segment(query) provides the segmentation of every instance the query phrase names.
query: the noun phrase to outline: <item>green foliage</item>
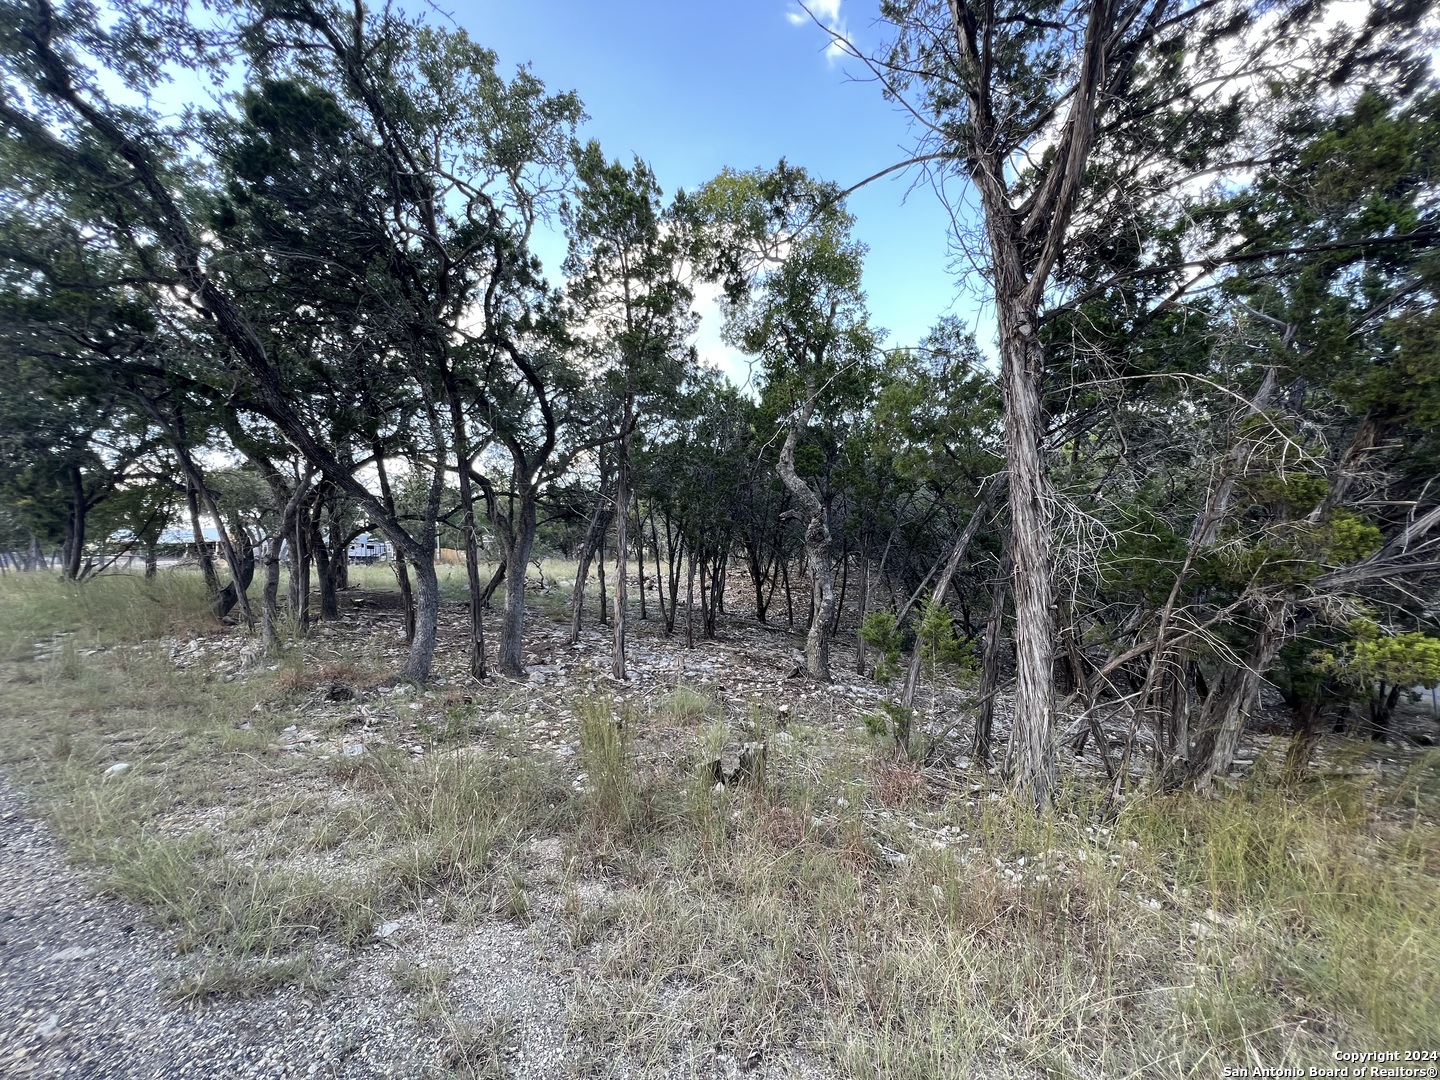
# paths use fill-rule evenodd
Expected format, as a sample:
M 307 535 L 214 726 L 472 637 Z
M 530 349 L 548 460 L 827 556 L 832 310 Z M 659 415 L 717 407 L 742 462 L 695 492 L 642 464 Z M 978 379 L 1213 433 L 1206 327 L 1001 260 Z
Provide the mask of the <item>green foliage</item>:
M 879 651 L 880 657 L 875 666 L 874 678 L 881 683 L 888 683 L 900 672 L 899 663 L 903 639 L 894 614 L 886 611 L 874 611 L 867 614 L 860 629 L 860 636 L 866 643 Z
M 920 610 L 921 618 L 917 633 L 916 647 L 922 650 L 922 662 L 928 674 L 932 677 L 944 666 L 958 666 L 972 674 L 975 667 L 975 657 L 962 645 L 956 634 L 952 614 L 946 605 L 932 597 L 922 599 Z
M 1379 526 L 1367 521 L 1349 510 L 1335 510 L 1329 517 L 1312 535 L 1312 540 L 1319 552 L 1319 558 L 1328 565 L 1340 566 L 1358 562 L 1377 552 L 1383 544 L 1383 534 Z
M 765 395 L 777 398 L 785 408 L 813 408 L 820 417 L 833 416 L 860 403 L 870 387 L 879 333 L 869 325 L 861 281 L 865 246 L 852 238 L 854 221 L 831 186 L 782 161 L 775 169 L 737 173 L 727 169 L 682 203 L 681 212 L 691 220 L 697 239 L 694 253 L 706 277 L 724 283 L 724 340 L 758 359 L 766 379 Z
M 1294 473 L 1267 474 L 1245 477 L 1236 483 L 1237 493 L 1252 505 L 1265 508 L 1272 513 L 1285 516 L 1304 515 L 1320 503 L 1330 488 L 1326 477 Z
M 1362 685 L 1380 683 L 1395 686 L 1433 686 L 1440 683 L 1440 639 L 1424 632 L 1387 634 L 1372 620 L 1361 619 L 1351 622 L 1349 629 L 1353 639 L 1348 648 L 1317 653 L 1316 662 L 1323 670 Z
M 888 734 L 892 736 L 897 746 L 903 749 L 909 750 L 914 714 L 914 710 L 890 700 L 881 700 L 878 704 L 880 711 L 862 714 L 861 719 L 868 733 L 877 738 L 883 738 Z

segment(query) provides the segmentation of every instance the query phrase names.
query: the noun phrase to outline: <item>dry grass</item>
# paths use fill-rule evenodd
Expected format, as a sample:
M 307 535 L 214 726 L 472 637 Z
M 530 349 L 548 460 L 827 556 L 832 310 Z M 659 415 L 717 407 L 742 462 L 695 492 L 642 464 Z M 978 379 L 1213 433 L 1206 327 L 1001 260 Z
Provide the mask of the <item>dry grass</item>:
M 928 770 L 867 739 L 824 743 L 803 731 L 782 743 L 757 720 L 727 730 L 717 691 L 673 690 L 647 720 L 595 699 L 582 705 L 578 787 L 558 766 L 532 757 L 461 695 L 436 702 L 446 719 L 423 757 L 382 745 L 357 758 L 284 756 L 276 740 L 321 685 L 364 686 L 372 671 L 363 658 L 255 669 L 229 684 L 176 668 L 164 649 L 120 646 L 138 633 L 131 621 L 107 614 L 80 644 L 32 660 L 23 633 L 45 638 L 81 611 L 66 597 L 45 623 L 46 592 L 0 590 L 0 614 L 22 612 L 0 668 L 0 761 L 11 778 L 43 796 L 47 814 L 75 857 L 104 870 L 112 892 L 147 905 L 192 950 L 193 966 L 174 991 L 181 998 L 255 994 L 293 983 L 321 990 L 335 972 L 310 957 L 368 941 L 377 923 L 433 899 L 442 918 L 532 921 L 573 955 L 573 1043 L 605 1061 L 619 1055 L 655 1075 L 719 1046 L 736 1060 L 793 1049 L 854 1078 L 1219 1076 L 1226 1065 L 1331 1065 L 1333 1049 L 1432 1048 L 1440 1041 L 1440 753 L 1418 761 L 1392 784 L 1361 775 L 1312 782 L 1299 794 L 1259 783 L 1212 799 L 1145 797 L 1108 809 L 1097 791 L 1073 785 L 1044 819 L 1018 812 L 989 777 Z M 511 1033 L 503 1018 L 485 1029 L 462 1024 L 445 967 L 396 967 L 395 978 L 444 1047 L 439 1065 L 472 1076 L 502 1076 Z M 763 785 L 715 785 L 700 767 L 734 739 L 769 738 L 772 752 Z M 656 721 L 686 740 L 670 766 L 637 765 L 631 755 L 638 727 Z M 527 847 L 537 837 L 567 844 L 563 881 L 533 874 Z M 179 611 L 148 626 L 185 625 L 189 592 L 177 588 Z M 123 759 L 131 770 L 102 780 L 103 768 Z
M 34 654 L 36 642 L 48 639 L 67 648 L 83 650 L 101 646 L 138 643 L 213 623 L 209 601 L 199 574 L 173 570 L 148 580 L 137 574 L 109 573 L 78 585 L 67 582 L 51 572 L 9 573 L 0 578 L 0 660 L 27 659 Z
M 644 856 L 627 863 L 630 883 L 604 917 L 611 929 L 597 933 L 583 904 L 569 908 L 574 938 L 592 943 L 597 976 L 581 985 L 575 1023 L 582 1040 L 661 1062 L 683 1055 L 687 1047 L 722 1045 L 740 1059 L 756 1048 L 796 1045 L 858 1077 L 1218 1075 L 1225 1065 L 1254 1060 L 1297 1068 L 1333 1062 L 1334 1047 L 1434 1046 L 1440 1035 L 1440 910 L 1435 826 L 1418 817 L 1393 823 L 1394 840 L 1375 844 L 1379 793 L 1350 781 L 1319 787 L 1301 801 L 1261 787 L 1211 800 L 1182 797 L 1136 800 L 1113 818 L 1095 791 L 1071 790 L 1053 814 L 1037 821 L 997 794 L 935 795 L 916 766 L 887 754 L 874 762 L 842 760 L 815 781 L 783 780 L 767 790 L 726 789 L 688 800 L 689 814 L 653 818 Z M 612 793 L 605 805 L 624 808 L 627 797 Z M 635 776 L 635 800 L 651 780 Z

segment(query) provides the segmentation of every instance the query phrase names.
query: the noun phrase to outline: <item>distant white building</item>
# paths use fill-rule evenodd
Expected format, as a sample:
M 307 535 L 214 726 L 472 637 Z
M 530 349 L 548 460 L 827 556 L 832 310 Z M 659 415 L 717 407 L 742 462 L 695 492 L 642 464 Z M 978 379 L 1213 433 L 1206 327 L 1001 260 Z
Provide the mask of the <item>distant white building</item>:
M 352 540 L 347 549 L 348 560 L 352 563 L 363 563 L 367 564 L 382 561 L 388 561 L 390 557 L 390 547 L 386 542 L 373 537 L 367 533 L 361 533 Z
M 162 530 L 157 543 L 164 545 L 192 545 L 195 541 L 194 532 L 189 525 L 170 527 Z M 201 524 L 203 542 L 207 544 L 218 544 L 220 536 L 219 531 L 212 525 Z M 120 536 L 129 534 L 115 534 Z

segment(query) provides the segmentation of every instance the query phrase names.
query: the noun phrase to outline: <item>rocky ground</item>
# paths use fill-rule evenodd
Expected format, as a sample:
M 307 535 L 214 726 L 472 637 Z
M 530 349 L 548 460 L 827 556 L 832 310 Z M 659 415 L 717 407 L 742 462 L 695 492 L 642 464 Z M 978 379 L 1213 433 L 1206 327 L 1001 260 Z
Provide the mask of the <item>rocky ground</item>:
M 576 887 L 558 840 L 532 841 L 528 919 L 452 922 L 422 907 L 384 919 L 367 945 L 350 949 L 321 941 L 305 959 L 312 976 L 297 985 L 243 1000 L 208 997 L 198 1004 L 175 999 L 185 976 L 173 934 L 154 927 L 142 910 L 102 895 L 97 877 L 69 865 L 26 796 L 0 779 L 0 1075 L 7 1077 L 435 1077 L 451 1075 L 534 1078 L 573 1075 L 824 1077 L 826 1070 L 796 1051 L 740 1045 L 689 1047 L 659 1067 L 605 1059 L 604 1051 L 586 1046 L 568 1021 L 580 968 L 563 945 L 561 879 Z M 437 677 L 424 691 L 377 676 L 404 656 L 383 594 L 347 594 L 347 618 L 314 634 L 296 689 L 309 694 L 304 707 L 268 749 L 283 757 L 342 761 L 382 752 L 424 756 L 465 751 L 505 728 L 523 749 L 559 760 L 576 786 L 587 782 L 579 757 L 579 727 L 586 702 L 604 701 L 619 716 L 636 718 L 635 759 L 640 769 L 671 770 L 682 753 L 693 768 L 704 724 L 728 726 L 727 749 L 754 737 L 780 746 L 800 740 L 821 756 L 828 741 L 860 738 L 888 688 L 854 672 L 855 652 L 843 644 L 835 650 L 836 683 L 822 687 L 796 676 L 803 641 L 796 632 L 731 618 L 720 640 L 686 647 L 683 634 L 666 637 L 654 619 L 633 629 L 628 684 L 609 679 L 609 631 L 591 626 L 573 648 L 560 624 L 537 616 L 527 646 L 530 678 L 474 684 L 463 672 L 463 608 L 447 605 Z M 967 758 L 966 689 L 948 683 L 919 695 L 919 728 L 935 744 L 927 782 L 983 791 Z M 208 681 L 231 682 L 268 669 L 251 642 L 234 630 L 165 643 L 171 663 Z M 965 849 L 970 837 L 911 823 L 916 842 Z M 708 714 L 676 720 L 675 695 L 681 686 L 697 690 Z M 1065 870 L 1021 861 L 994 871 L 1011 878 Z M 1237 766 L 1242 771 L 1265 749 L 1270 736 L 1260 735 Z M 204 813 L 166 823 L 181 832 L 204 827 Z M 1003 743 L 1006 716 L 1001 708 L 996 736 Z M 259 720 L 237 716 L 240 730 Z
M 494 918 L 464 927 L 423 910 L 398 913 L 378 926 L 374 941 L 356 950 L 320 943 L 306 962 L 322 974 L 318 983 L 236 1001 L 210 996 L 197 1003 L 174 1000 L 187 971 L 172 934 L 156 928 L 143 910 L 105 896 L 99 876 L 70 865 L 26 795 L 0 780 L 0 1075 L 11 1077 L 429 1077 L 457 1075 L 532 1078 L 573 1075 L 822 1076 L 817 1067 L 792 1054 L 742 1047 L 698 1047 L 663 1069 L 606 1061 L 566 1031 L 575 966 L 554 944 L 560 939 L 560 844 L 537 840 L 528 925 Z M 537 618 L 528 646 L 529 678 L 476 685 L 463 674 L 463 651 L 442 646 L 433 683 L 423 692 L 365 669 L 398 664 L 404 653 L 385 594 L 346 595 L 351 607 L 343 623 L 319 628 L 306 649 L 312 691 L 297 722 L 282 729 L 272 749 L 284 756 L 344 759 L 397 750 L 429 755 L 457 713 L 516 732 L 525 749 L 566 762 L 576 785 L 586 781 L 577 759 L 580 703 L 604 699 L 621 715 L 659 716 L 653 705 L 682 685 L 709 692 L 731 722 L 756 718 L 846 728 L 881 696 L 881 687 L 853 676 L 821 689 L 789 677 L 802 658 L 799 639 L 785 632 L 736 624 L 723 642 L 699 642 L 693 650 L 641 623 L 630 650 L 632 681 L 619 685 L 608 677 L 608 630 L 588 629 L 573 649 L 560 628 Z M 251 641 L 233 630 L 161 643 L 174 666 L 208 682 L 233 682 L 266 670 Z M 674 755 L 673 732 L 651 726 L 634 744 L 641 769 Z M 214 809 L 172 816 L 162 828 L 181 834 L 215 825 Z M 462 637 L 464 609 L 452 604 L 443 618 L 443 639 Z M 413 992 L 428 984 L 445 999 L 429 1016 Z M 130 762 L 105 763 L 96 783 L 118 782 Z M 40 647 L 38 660 L 61 648 L 57 640 Z M 260 716 L 237 717 L 236 728 L 249 728 Z M 451 737 L 443 752 L 465 752 Z

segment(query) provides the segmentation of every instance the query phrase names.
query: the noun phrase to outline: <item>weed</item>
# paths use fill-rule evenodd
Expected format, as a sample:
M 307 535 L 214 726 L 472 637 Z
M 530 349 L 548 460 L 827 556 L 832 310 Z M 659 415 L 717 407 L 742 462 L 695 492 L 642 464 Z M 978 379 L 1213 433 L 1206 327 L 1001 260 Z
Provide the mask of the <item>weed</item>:
M 580 759 L 585 770 L 585 804 L 587 824 L 597 834 L 633 839 L 646 833 L 656 824 L 660 813 L 657 801 L 658 789 L 641 781 L 632 768 L 628 752 L 630 736 L 636 721 L 633 714 L 616 715 L 607 703 L 591 701 L 581 709 Z
M 512 870 L 507 877 L 503 887 L 500 891 L 495 908 L 505 917 L 520 923 L 528 921 L 530 910 L 530 903 L 525 876 L 517 870 Z
M 923 800 L 926 790 L 926 782 L 923 769 L 909 759 L 877 761 L 872 768 L 872 792 L 875 799 L 880 805 L 888 809 L 907 809 L 915 806 Z
M 315 997 L 335 990 L 344 972 L 343 966 L 321 964 L 308 954 L 303 954 L 279 959 L 248 959 L 218 958 L 205 961 L 194 971 L 181 977 L 168 988 L 167 996 L 176 1003 L 192 1004 L 211 997 L 242 999 L 261 997 L 287 987 L 299 987 Z
M 491 1016 L 480 1022 L 450 1022 L 439 1053 L 441 1065 L 467 1080 L 505 1080 L 509 1073 L 505 1063 L 514 1049 L 519 1028 L 509 1012 Z
M 713 714 L 716 708 L 715 703 L 710 697 L 691 687 L 679 684 L 663 701 L 661 707 L 662 715 L 676 724 L 694 724 Z
M 407 993 L 421 995 L 442 995 L 454 979 L 454 970 L 444 962 L 421 963 L 409 958 L 402 958 L 390 967 L 390 975 L 400 989 Z

